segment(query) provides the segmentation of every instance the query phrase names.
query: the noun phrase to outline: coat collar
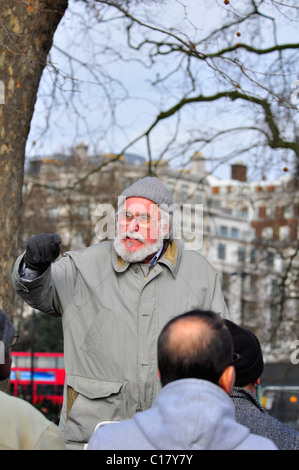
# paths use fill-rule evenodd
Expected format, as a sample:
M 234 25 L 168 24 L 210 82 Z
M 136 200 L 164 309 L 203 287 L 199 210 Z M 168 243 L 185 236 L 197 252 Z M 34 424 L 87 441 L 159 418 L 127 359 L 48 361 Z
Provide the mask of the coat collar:
M 176 241 L 172 240 L 169 244 L 167 249 L 165 253 L 158 261 L 158 263 L 164 264 L 168 267 L 172 274 L 174 278 L 176 278 L 179 266 L 181 260 L 182 250 L 181 246 L 177 240 Z M 116 272 L 121 273 L 127 270 L 131 263 L 124 260 L 116 253 L 112 243 L 112 263 L 113 267 Z
M 265 410 L 259 401 L 256 395 L 255 395 L 250 391 L 247 389 L 240 387 L 238 387 L 234 386 L 231 395 L 232 398 L 240 398 L 251 402 L 263 412 L 265 413 Z

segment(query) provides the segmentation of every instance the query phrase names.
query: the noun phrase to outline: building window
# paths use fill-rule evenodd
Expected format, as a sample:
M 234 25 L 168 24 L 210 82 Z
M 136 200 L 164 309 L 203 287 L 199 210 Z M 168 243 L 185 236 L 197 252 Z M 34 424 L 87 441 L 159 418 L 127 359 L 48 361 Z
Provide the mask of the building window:
M 203 194 L 201 190 L 197 190 L 197 193 L 196 200 L 198 204 L 203 204 L 204 200 Z
M 249 277 L 249 293 L 252 294 L 257 294 L 258 290 L 258 276 L 250 274 Z
M 285 219 L 289 219 L 294 217 L 294 213 L 293 208 L 291 205 L 289 206 L 284 207 L 283 212 L 284 217 Z
M 222 226 L 219 227 L 219 235 L 225 237 L 227 237 L 228 233 L 228 229 L 227 227 L 222 225 Z
M 274 253 L 269 251 L 267 253 L 266 262 L 267 266 L 272 267 L 274 263 Z
M 231 277 L 230 273 L 223 272 L 222 275 L 222 290 L 226 292 L 229 292 L 230 288 L 230 285 Z
M 219 259 L 223 259 L 224 261 L 225 257 L 225 248 L 226 248 L 224 244 L 220 243 L 218 246 L 218 257 Z
M 181 191 L 182 197 L 182 202 L 186 202 L 188 199 L 188 186 L 186 185 L 182 185 Z
M 231 229 L 231 237 L 234 238 L 239 238 L 239 230 L 237 228 L 233 227 Z
M 280 240 L 288 240 L 290 236 L 290 227 L 288 226 L 280 226 L 279 229 L 279 236 Z
M 270 218 L 275 216 L 275 207 L 269 206 L 267 208 L 266 206 L 265 213 L 267 218 Z
M 255 263 L 256 259 L 256 251 L 253 247 L 250 252 L 250 263 Z
M 270 240 L 273 239 L 273 228 L 271 227 L 266 227 L 262 229 L 262 238 L 266 240 Z
M 238 261 L 240 262 L 244 262 L 245 260 L 245 251 L 244 247 L 238 247 Z

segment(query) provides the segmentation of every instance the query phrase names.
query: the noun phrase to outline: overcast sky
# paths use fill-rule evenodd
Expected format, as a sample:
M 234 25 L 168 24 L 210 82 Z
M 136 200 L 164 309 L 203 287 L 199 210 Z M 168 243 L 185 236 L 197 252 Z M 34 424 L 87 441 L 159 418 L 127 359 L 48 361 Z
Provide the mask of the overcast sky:
M 55 72 L 50 66 L 44 72 L 37 101 L 27 148 L 27 156 L 48 155 L 70 148 L 82 141 L 89 145 L 90 151 L 113 152 L 117 153 L 132 139 L 152 123 L 158 109 L 167 109 L 169 102 L 163 100 L 163 94 L 158 95 L 148 79 L 152 76 L 146 68 L 133 61 L 124 64 L 116 58 L 113 48 L 123 55 L 127 54 L 128 49 L 126 45 L 125 37 L 118 28 L 106 30 L 104 25 L 99 23 L 96 17 L 82 15 L 82 5 L 71 0 L 70 6 L 56 32 L 51 57 L 52 62 L 62 73 L 59 78 L 56 93 L 56 103 L 51 112 L 48 130 L 44 132 L 48 115 L 46 110 L 51 100 L 49 95 L 54 89 Z M 225 11 L 222 1 L 217 5 L 209 2 L 194 0 L 186 0 L 188 19 L 184 18 L 185 11 L 181 3 L 174 0 L 167 0 L 156 5 L 143 6 L 145 21 L 147 12 L 154 15 L 162 25 L 170 26 L 186 34 L 195 42 L 207 35 L 210 29 L 221 23 L 221 19 Z M 153 150 L 158 152 L 162 141 L 170 135 L 175 119 L 161 126 L 154 135 Z M 109 103 L 105 98 L 106 91 L 119 100 L 115 116 L 120 125 L 113 128 L 110 124 L 108 107 Z M 75 101 L 71 102 L 69 92 L 73 82 L 68 78 L 70 71 L 67 54 L 62 54 L 60 49 L 72 55 L 79 61 L 73 63 L 76 79 Z M 146 143 L 144 139 L 127 151 L 146 156 Z M 295 24 L 293 29 L 279 30 L 278 33 L 288 37 L 289 42 L 297 42 Z M 91 66 L 91 73 L 87 74 L 82 62 L 95 63 L 96 59 L 101 59 L 101 73 L 95 66 Z M 198 119 L 198 126 L 207 124 L 207 116 L 189 114 L 190 120 Z M 102 71 L 112 73 L 120 80 L 113 87 Z M 176 99 L 175 83 L 174 90 L 166 90 L 164 100 Z M 216 174 L 228 176 L 228 167 L 221 167 Z M 234 120 L 233 107 L 225 118 Z M 133 98 L 129 100 L 125 98 L 124 86 Z M 242 41 L 246 42 L 246 32 L 242 31 Z M 218 117 L 220 126 L 223 116 L 214 116 L 214 122 Z M 97 84 L 95 76 L 100 77 L 101 85 Z M 165 58 L 165 67 L 172 66 Z

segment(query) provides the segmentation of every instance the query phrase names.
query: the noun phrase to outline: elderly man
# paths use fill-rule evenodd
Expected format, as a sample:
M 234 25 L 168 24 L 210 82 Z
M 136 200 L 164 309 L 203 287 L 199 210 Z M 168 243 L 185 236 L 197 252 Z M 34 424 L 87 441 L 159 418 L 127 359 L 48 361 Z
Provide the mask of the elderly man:
M 68 252 L 56 262 L 51 264 L 59 254 L 60 236 L 46 234 L 38 235 L 29 240 L 25 254 L 20 256 L 16 262 L 13 274 L 13 282 L 17 293 L 31 306 L 49 314 L 62 317 L 64 333 L 64 346 L 66 377 L 65 395 L 60 424 L 64 431 L 67 448 L 80 449 L 87 443 L 97 424 L 108 419 L 117 421 L 131 418 L 135 412 L 147 409 L 151 406 L 161 386 L 157 376 L 157 341 L 159 333 L 168 320 L 188 309 L 195 308 L 212 309 L 223 317 L 228 316 L 218 277 L 204 257 L 195 252 L 182 250 L 180 244 L 171 237 L 171 210 L 173 203 L 171 196 L 163 184 L 156 178 L 146 177 L 123 191 L 117 219 L 117 235 L 114 242 L 103 242 L 76 252 Z

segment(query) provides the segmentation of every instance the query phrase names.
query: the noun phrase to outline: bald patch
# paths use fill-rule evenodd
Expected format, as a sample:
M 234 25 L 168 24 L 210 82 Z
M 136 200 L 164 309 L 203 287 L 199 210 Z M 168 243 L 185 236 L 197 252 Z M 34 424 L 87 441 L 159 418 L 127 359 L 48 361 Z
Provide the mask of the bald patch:
M 206 344 L 210 342 L 211 330 L 209 326 L 206 322 L 199 318 L 193 317 L 186 317 L 188 318 L 183 318 L 175 322 L 170 326 L 168 334 L 168 349 L 181 357 L 189 357 L 193 351 L 205 348 Z

